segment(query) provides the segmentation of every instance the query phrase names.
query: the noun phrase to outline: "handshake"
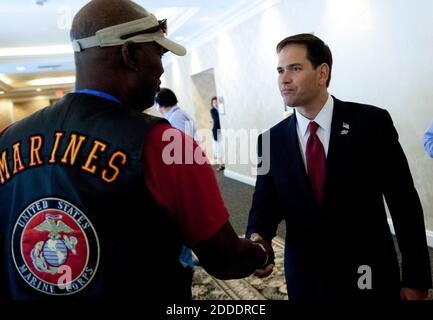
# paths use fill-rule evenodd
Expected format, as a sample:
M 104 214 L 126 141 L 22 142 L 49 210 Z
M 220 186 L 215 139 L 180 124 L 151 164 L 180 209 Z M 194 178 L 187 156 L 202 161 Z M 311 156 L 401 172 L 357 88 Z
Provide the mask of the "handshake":
M 259 278 L 263 278 L 268 276 L 272 273 L 274 265 L 275 265 L 275 257 L 274 252 L 270 243 L 263 239 L 260 235 L 256 233 L 252 233 L 249 240 L 253 242 L 255 244 L 261 247 L 262 249 L 266 254 L 266 260 L 260 268 L 256 270 L 253 274 L 254 275 Z

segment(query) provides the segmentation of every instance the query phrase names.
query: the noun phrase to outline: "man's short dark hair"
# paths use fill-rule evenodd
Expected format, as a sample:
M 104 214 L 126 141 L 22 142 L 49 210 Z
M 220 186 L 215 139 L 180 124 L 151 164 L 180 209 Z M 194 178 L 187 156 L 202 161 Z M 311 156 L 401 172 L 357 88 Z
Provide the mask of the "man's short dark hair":
M 304 45 L 307 51 L 307 58 L 311 63 L 315 69 L 320 65 L 324 63 L 328 64 L 329 68 L 329 77 L 326 84 L 328 88 L 331 79 L 332 65 L 333 62 L 332 55 L 330 48 L 319 38 L 312 34 L 304 33 L 303 34 L 299 34 L 288 37 L 279 42 L 276 48 L 278 54 L 283 50 L 283 48 L 291 44 L 295 44 Z
M 177 98 L 173 91 L 167 88 L 161 88 L 159 92 L 157 94 L 155 98 L 156 103 L 164 107 L 168 107 L 176 105 L 178 102 Z

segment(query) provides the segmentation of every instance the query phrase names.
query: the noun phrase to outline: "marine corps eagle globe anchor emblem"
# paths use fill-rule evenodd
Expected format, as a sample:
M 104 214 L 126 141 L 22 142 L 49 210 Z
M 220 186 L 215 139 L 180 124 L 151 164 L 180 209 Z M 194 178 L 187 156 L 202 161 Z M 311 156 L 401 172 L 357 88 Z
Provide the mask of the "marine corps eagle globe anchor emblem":
M 74 230 L 61 221 L 62 216 L 58 215 L 46 214 L 44 222 L 40 224 L 34 229 L 41 232 L 45 231 L 49 232 L 47 241 L 38 241 L 30 253 L 33 265 L 38 271 L 53 274 L 58 273 L 58 267 L 64 264 L 68 255 L 68 249 L 73 253 L 71 254 L 76 254 L 76 246 L 78 242 L 77 238 L 73 236 L 69 237 L 64 234 L 62 240 L 60 234 L 61 232 L 70 234 Z M 47 259 L 50 266 L 47 265 L 46 260 Z

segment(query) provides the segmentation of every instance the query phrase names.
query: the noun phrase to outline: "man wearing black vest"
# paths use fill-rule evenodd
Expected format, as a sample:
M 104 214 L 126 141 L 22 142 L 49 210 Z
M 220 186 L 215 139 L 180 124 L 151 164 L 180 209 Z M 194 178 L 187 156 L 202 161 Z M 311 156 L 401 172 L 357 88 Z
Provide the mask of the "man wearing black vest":
M 76 65 L 76 90 L 55 104 L 13 124 L 0 134 L 0 284 L 2 295 L 9 299 L 89 298 L 126 299 L 150 298 L 165 301 L 185 300 L 191 298 L 191 290 L 178 258 L 183 243 L 193 249 L 208 272 L 220 278 L 242 278 L 273 262 L 272 250 L 268 245 L 238 238 L 228 221 L 228 214 L 218 189 L 213 171 L 199 147 L 179 132 L 175 142 L 163 139 L 166 130 L 173 130 L 165 120 L 144 114 L 142 110 L 153 105 L 163 71 L 161 57 L 167 50 L 181 56 L 186 53 L 184 48 L 164 37 L 166 21 L 159 21 L 143 8 L 128 0 L 93 0 L 81 9 L 74 18 L 71 33 Z M 168 150 L 174 143 L 182 148 L 181 155 L 194 155 L 193 163 L 185 164 L 186 158 L 174 162 Z

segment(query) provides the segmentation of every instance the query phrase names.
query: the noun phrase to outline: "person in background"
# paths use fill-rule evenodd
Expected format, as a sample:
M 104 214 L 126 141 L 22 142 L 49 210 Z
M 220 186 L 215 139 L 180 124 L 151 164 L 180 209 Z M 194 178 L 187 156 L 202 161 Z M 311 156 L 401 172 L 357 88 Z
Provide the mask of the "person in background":
M 167 88 L 161 88 L 155 97 L 155 101 L 158 105 L 158 110 L 171 125 L 175 128 L 179 129 L 187 135 L 193 138 L 197 143 L 199 142 L 196 134 L 194 120 L 182 109 L 177 105 L 178 101 L 177 97 L 173 91 Z
M 225 169 L 225 165 L 223 159 L 223 147 L 221 134 L 221 130 L 219 114 L 217 97 L 213 97 L 211 100 L 211 107 L 210 111 L 212 119 L 212 147 L 213 155 L 217 162 L 218 166 L 216 170 L 220 171 Z
M 424 147 L 429 156 L 433 158 L 433 121 L 428 128 L 426 130 L 424 136 Z
M 175 128 L 183 132 L 188 136 L 194 139 L 197 143 L 194 121 L 187 113 L 178 106 L 178 100 L 174 92 L 167 88 L 161 88 L 155 97 L 155 101 L 158 105 L 158 109 L 167 121 Z M 194 269 L 197 264 L 193 259 L 192 250 L 186 246 L 183 246 L 179 259 L 183 266 L 186 268 L 185 272 L 191 274 L 190 280 L 192 280 Z
M 286 224 L 285 251 L 285 273 L 289 300 L 335 300 L 350 299 L 403 300 L 426 299 L 432 284 L 432 278 L 422 207 L 412 179 L 407 160 L 398 140 L 398 135 L 388 112 L 377 107 L 339 100 L 328 93 L 332 67 L 332 55 L 328 46 L 319 38 L 311 34 L 298 34 L 284 39 L 277 45 L 278 63 L 277 67 L 279 88 L 285 104 L 295 109 L 295 113 L 259 136 L 258 151 L 261 162 L 258 169 L 266 168 L 258 175 L 246 235 L 253 240 L 263 239 L 270 243 L 276 232 L 278 224 L 284 219 Z M 384 202 L 385 197 L 389 209 L 402 257 L 402 281 L 396 251 L 388 223 Z M 263 276 L 273 271 L 271 265 L 260 274 Z
M 109 299 L 118 302 L 140 301 L 139 305 L 147 312 L 157 303 L 191 299 L 190 280 L 178 258 L 183 244 L 193 249 L 205 270 L 216 277 L 224 279 L 244 277 L 273 262 L 273 250 L 265 242 L 257 243 L 238 237 L 231 225 L 212 169 L 198 144 L 186 142 L 192 139 L 180 132 L 176 141 L 163 140 L 165 132 L 173 129 L 166 120 L 145 114 L 143 110 L 152 106 L 161 83 L 160 78 L 164 71 L 161 58 L 168 51 L 181 56 L 186 54 L 186 49 L 165 37 L 167 20 L 160 20 L 136 3 L 126 0 L 94 0 L 89 2 L 75 15 L 70 32 L 76 67 L 76 89 L 56 103 L 12 124 L 0 136 L 0 300 L 48 300 Z M 173 143 L 182 147 L 184 156 L 193 154 L 194 163 L 170 163 L 170 152 L 165 152 Z

